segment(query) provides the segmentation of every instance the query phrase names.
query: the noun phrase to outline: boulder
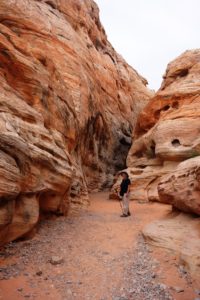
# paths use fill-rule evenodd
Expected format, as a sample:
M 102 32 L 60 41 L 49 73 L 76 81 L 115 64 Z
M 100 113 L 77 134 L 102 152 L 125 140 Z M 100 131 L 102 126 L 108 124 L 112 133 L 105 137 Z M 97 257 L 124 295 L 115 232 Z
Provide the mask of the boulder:
M 197 157 L 186 160 L 178 165 L 178 167 L 174 170 L 173 174 L 171 174 L 162 178 L 158 185 L 158 189 L 159 197 L 161 202 L 171 204 L 182 211 L 186 212 L 195 213 L 200 215 L 200 157 Z
M 143 230 L 143 234 L 147 241 L 151 244 L 155 246 L 168 249 L 174 252 L 179 258 L 179 264 L 184 266 L 191 274 L 195 278 L 200 279 L 200 243 L 199 234 L 200 220 L 191 215 L 177 212 L 173 212 L 167 215 L 165 219 L 159 220 L 145 226 Z

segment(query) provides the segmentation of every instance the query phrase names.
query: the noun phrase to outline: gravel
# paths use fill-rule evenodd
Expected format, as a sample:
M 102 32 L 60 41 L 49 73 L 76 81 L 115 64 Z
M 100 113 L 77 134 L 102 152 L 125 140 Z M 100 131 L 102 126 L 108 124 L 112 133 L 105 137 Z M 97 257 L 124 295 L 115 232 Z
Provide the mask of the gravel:
M 95 213 L 88 218 L 87 212 L 73 220 L 69 218 L 67 219 L 63 217 L 55 220 L 46 220 L 42 221 L 39 233 L 35 238 L 29 241 L 23 241 L 6 245 L 0 253 L 0 258 L 5 259 L 9 257 L 15 257 L 16 261 L 8 266 L 0 268 L 0 280 L 6 280 L 20 276 L 26 276 L 27 279 L 34 292 L 35 287 L 39 288 L 41 282 L 47 286 L 46 295 L 49 293 L 48 286 L 53 285 L 64 300 L 80 300 L 78 292 L 81 290 L 87 291 L 87 287 L 95 290 L 95 284 L 87 282 L 87 277 L 93 273 L 101 278 L 101 286 L 98 288 L 105 288 L 109 287 L 108 293 L 113 293 L 110 297 L 106 292 L 103 298 L 91 298 L 91 294 L 85 294 L 81 300 L 168 300 L 173 300 L 171 293 L 170 288 L 162 282 L 158 272 L 159 264 L 151 255 L 152 251 L 146 243 L 142 235 L 139 234 L 136 246 L 131 249 L 125 249 L 123 255 L 112 258 L 111 252 L 95 248 L 86 248 L 86 241 L 81 240 L 80 232 L 80 228 L 85 226 L 90 227 L 94 226 L 95 231 L 91 234 L 88 229 L 88 239 L 95 240 L 98 230 L 98 226 L 106 227 L 103 217 Z M 82 263 L 81 256 L 87 256 L 91 259 L 95 258 L 96 262 L 103 265 L 105 272 L 104 274 L 96 274 L 95 266 L 91 265 L 90 269 L 83 267 Z M 113 281 L 116 277 L 116 270 L 119 266 L 122 271 L 118 276 L 122 276 L 120 286 L 114 286 Z M 34 294 L 25 292 L 22 288 L 18 288 L 18 292 L 24 292 L 24 298 L 31 299 L 39 299 Z M 183 268 L 179 268 L 179 272 L 187 279 L 188 275 Z M 107 239 L 112 243 L 112 234 L 108 226 L 108 234 Z M 177 294 L 184 291 L 181 287 L 175 287 Z M 119 218 L 118 216 L 112 218 L 112 222 L 118 222 Z M 77 272 L 76 276 L 71 272 L 71 268 Z M 73 257 L 73 253 L 78 253 L 79 255 Z M 196 291 L 196 296 L 200 295 L 199 291 Z
M 154 269 L 158 267 L 158 262 L 154 260 L 150 256 L 151 250 L 150 252 L 148 246 L 145 242 L 142 236 L 140 234 L 136 248 L 132 257 L 132 263 L 127 269 L 127 273 L 124 279 L 124 283 L 123 288 L 125 296 L 124 299 L 133 300 L 142 300 L 140 299 L 147 300 L 174 300 L 170 292 L 170 288 L 166 286 L 166 285 L 162 283 L 158 283 L 154 280 L 157 276 Z M 123 296 L 118 295 L 118 299 L 123 299 Z

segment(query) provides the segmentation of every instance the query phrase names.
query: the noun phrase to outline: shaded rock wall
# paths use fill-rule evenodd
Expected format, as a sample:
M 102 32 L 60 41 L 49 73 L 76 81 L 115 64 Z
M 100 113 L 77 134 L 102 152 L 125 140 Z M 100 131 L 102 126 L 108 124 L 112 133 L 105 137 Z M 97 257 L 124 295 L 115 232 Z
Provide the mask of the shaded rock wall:
M 139 116 L 137 123 L 132 145 L 127 159 L 127 163 L 133 183 L 132 188 L 132 198 L 143 201 L 159 201 L 171 204 L 182 211 L 195 213 L 200 215 L 200 179 L 199 174 L 200 152 L 200 124 L 199 120 L 200 114 L 200 50 L 191 50 L 184 53 L 168 65 L 161 88 L 146 106 Z
M 92 0 L 53 0 L 49 1 L 27 0 L 0 0 L 0 175 L 0 244 L 10 241 L 28 232 L 37 222 L 41 212 L 67 213 L 70 202 L 83 204 L 88 201 L 88 190 L 101 189 L 112 184 L 113 173 L 124 167 L 127 154 L 131 144 L 131 134 L 136 122 L 136 117 L 147 102 L 151 94 L 146 87 L 147 82 L 118 55 L 108 41 L 104 29 L 100 23 L 98 7 Z

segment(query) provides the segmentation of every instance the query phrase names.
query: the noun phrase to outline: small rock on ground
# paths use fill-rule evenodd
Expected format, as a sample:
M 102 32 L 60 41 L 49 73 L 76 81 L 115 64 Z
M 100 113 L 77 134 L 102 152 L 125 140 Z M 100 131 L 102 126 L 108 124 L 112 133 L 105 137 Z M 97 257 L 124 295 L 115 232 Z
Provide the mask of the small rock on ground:
M 65 261 L 64 260 L 62 257 L 56 256 L 52 256 L 50 260 L 50 262 L 52 265 L 56 265 L 61 264 Z

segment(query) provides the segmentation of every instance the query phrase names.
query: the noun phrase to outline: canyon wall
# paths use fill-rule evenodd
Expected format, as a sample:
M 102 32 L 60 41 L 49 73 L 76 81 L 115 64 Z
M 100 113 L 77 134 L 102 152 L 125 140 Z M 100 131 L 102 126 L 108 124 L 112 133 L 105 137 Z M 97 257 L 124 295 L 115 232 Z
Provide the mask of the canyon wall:
M 133 183 L 132 188 L 132 198 L 143 201 L 158 201 L 171 204 L 175 207 L 185 212 L 194 213 L 200 215 L 200 186 L 199 182 L 200 178 L 200 124 L 199 120 L 200 116 L 200 50 L 191 50 L 184 53 L 168 65 L 164 79 L 160 89 L 140 114 L 137 123 L 133 139 L 133 144 L 128 155 L 127 162 Z
M 143 233 L 147 241 L 155 246 L 167 248 L 177 253 L 179 258 L 178 263 L 184 269 L 186 274 L 188 270 L 193 277 L 200 279 L 200 258 L 199 254 L 200 248 L 199 230 L 200 226 L 200 178 L 200 58 L 200 49 L 196 50 L 187 51 L 169 64 L 166 71 L 163 82 L 159 90 L 143 110 L 139 116 L 133 138 L 133 143 L 127 159 L 128 171 L 130 175 L 132 183 L 131 190 L 131 198 L 140 202 L 153 201 L 157 201 L 172 205 L 173 209 L 163 220 L 159 220 L 148 225 L 144 228 Z
M 151 93 L 146 87 L 147 82 L 118 55 L 108 41 L 104 29 L 100 23 L 98 6 L 91 0 L 17 0 L 0 0 L 0 175 L 0 245 L 22 236 L 31 230 L 38 221 L 40 214 L 47 212 L 54 212 L 58 214 L 66 214 L 71 203 L 85 204 L 88 200 L 88 190 L 99 190 L 111 185 L 114 172 L 126 166 L 126 157 L 131 144 L 131 136 L 138 114 L 147 103 Z

